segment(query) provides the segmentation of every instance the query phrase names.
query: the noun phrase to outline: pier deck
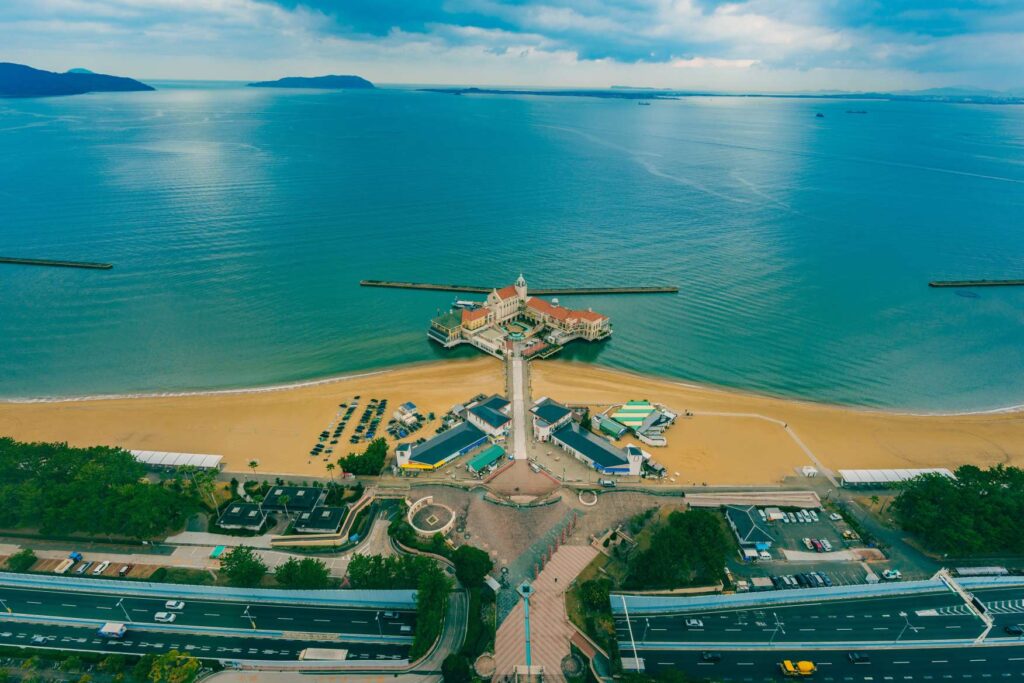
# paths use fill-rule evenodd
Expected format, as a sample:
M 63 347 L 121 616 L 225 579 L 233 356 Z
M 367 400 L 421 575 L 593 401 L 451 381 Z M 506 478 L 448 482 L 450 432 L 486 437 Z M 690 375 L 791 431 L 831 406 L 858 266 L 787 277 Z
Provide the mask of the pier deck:
M 676 286 L 636 286 L 632 287 L 574 287 L 552 288 L 531 288 L 530 293 L 539 296 L 566 295 L 593 295 L 653 293 L 677 293 L 680 289 Z M 474 293 L 487 294 L 496 288 L 490 287 L 467 285 L 423 283 L 375 280 L 361 280 L 360 285 L 364 287 L 372 287 Z
M 27 258 L 13 257 L 6 257 L 0 256 L 0 264 L 6 263 L 7 264 L 41 266 L 107 270 L 111 269 L 113 265 L 108 263 L 88 262 Z
M 963 280 L 933 281 L 929 282 L 929 286 L 937 288 L 962 287 L 984 287 L 1007 286 L 1024 286 L 1024 279 L 991 280 L 984 279 L 980 280 Z

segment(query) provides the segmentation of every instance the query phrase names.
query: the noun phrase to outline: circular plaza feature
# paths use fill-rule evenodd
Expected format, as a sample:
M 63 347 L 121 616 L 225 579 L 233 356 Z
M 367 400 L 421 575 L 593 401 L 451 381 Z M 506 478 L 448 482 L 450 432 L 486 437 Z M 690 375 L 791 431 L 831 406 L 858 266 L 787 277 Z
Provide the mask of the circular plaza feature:
M 447 506 L 433 501 L 433 497 L 429 496 L 417 501 L 410 506 L 407 520 L 417 534 L 428 537 L 438 533 L 445 534 L 453 527 L 456 519 L 455 512 Z

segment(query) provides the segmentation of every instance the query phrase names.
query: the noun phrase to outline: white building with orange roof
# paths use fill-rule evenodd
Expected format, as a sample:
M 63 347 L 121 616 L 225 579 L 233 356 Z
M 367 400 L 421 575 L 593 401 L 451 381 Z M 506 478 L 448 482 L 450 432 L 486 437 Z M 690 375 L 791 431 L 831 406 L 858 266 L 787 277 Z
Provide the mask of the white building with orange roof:
M 428 331 L 428 337 L 446 348 L 468 343 L 499 358 L 505 355 L 513 342 L 525 342 L 524 357 L 548 357 L 561 349 L 562 345 L 576 339 L 598 341 L 609 337 L 612 331 L 610 318 L 591 309 L 579 310 L 562 307 L 556 302 L 529 296 L 526 280 L 521 274 L 514 284 L 498 289 L 493 289 L 478 306 L 449 311 L 434 318 Z

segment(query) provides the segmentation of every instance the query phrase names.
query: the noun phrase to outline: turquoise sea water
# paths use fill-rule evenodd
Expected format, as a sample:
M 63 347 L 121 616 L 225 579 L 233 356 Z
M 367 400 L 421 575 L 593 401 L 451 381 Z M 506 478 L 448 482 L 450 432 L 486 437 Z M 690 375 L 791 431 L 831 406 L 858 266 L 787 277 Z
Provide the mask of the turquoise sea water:
M 635 102 L 574 98 L 453 96 L 398 90 L 322 93 L 176 83 L 154 92 L 0 102 L 0 255 L 110 261 L 117 266 L 108 272 L 0 266 L 0 397 L 60 396 L 236 387 L 285 382 L 447 356 L 423 334 L 428 317 L 454 299 L 451 294 L 360 289 L 359 278 L 502 284 L 523 272 L 534 285 L 678 284 L 681 294 L 562 300 L 611 314 L 616 336 L 604 346 L 576 346 L 565 357 L 689 380 L 815 400 L 918 410 L 974 410 L 1024 403 L 1024 288 L 978 290 L 972 295 L 926 287 L 928 279 L 1024 277 L 1024 108 L 936 104 L 696 97 L 639 107 Z

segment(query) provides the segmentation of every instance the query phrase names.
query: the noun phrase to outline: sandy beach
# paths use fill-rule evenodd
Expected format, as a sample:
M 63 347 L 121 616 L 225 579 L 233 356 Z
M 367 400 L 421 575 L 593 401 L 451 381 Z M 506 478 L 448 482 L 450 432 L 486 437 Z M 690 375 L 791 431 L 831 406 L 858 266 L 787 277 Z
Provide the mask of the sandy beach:
M 951 467 L 968 462 L 984 466 L 1000 463 L 1024 466 L 1024 412 L 934 416 L 887 413 L 763 397 L 620 372 L 590 365 L 550 361 L 532 364 L 532 394 L 599 407 L 636 398 L 661 402 L 678 412 L 693 411 L 695 417 L 683 418 L 667 432 L 669 447 L 649 450 L 683 484 L 775 484 L 811 462 L 797 438 L 829 468 Z M 470 360 L 426 364 L 277 390 L 31 403 L 0 403 L 0 434 L 23 440 L 67 441 L 78 446 L 109 444 L 126 448 L 224 455 L 227 471 L 247 472 L 249 460 L 259 460 L 258 472 L 326 477 L 325 462 L 307 455 L 319 434 L 336 420 L 338 404 L 361 394 L 363 407 L 370 398 L 387 398 L 392 407 L 410 400 L 424 413 L 440 413 L 478 393 L 503 392 L 501 363 L 486 356 Z M 358 448 L 347 442 L 361 409 L 337 444 L 334 457 Z M 419 435 L 432 436 L 435 424 L 429 424 Z
M 1024 466 L 1024 411 L 953 415 L 915 415 L 865 410 L 781 399 L 699 386 L 611 370 L 596 366 L 557 362 L 532 365 L 532 395 L 549 395 L 571 403 L 583 403 L 602 409 L 611 403 L 642 399 L 663 403 L 678 412 L 694 411 L 694 418 L 682 418 L 667 431 L 668 447 L 647 450 L 673 472 L 680 472 L 679 483 L 740 484 L 777 482 L 811 461 L 791 435 L 795 435 L 830 469 L 950 467 L 968 463 L 986 466 L 997 464 Z M 742 415 L 709 415 L 705 413 L 738 413 Z
M 349 439 L 369 398 L 389 399 L 388 417 L 398 405 L 411 400 L 424 416 L 430 412 L 441 413 L 481 392 L 503 392 L 504 383 L 499 362 L 487 356 L 469 360 L 417 365 L 353 378 L 271 390 L 163 396 L 28 403 L 0 403 L 0 434 L 27 441 L 65 441 L 76 446 L 104 444 L 133 449 L 224 455 L 225 470 L 247 472 L 250 459 L 259 461 L 258 473 L 327 477 L 324 461 L 309 457 L 309 450 L 317 442 L 319 434 L 337 420 L 338 404 L 361 395 L 360 405 L 338 443 L 333 457 L 364 449 L 366 444 L 350 445 Z M 432 436 L 436 421 L 423 428 L 417 435 Z

